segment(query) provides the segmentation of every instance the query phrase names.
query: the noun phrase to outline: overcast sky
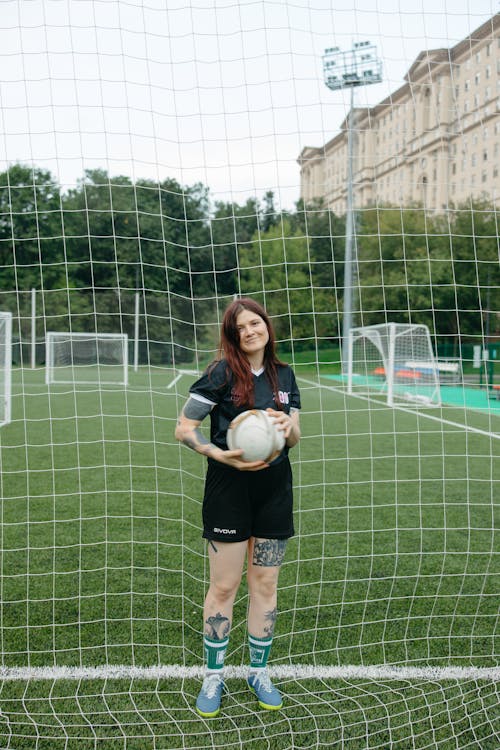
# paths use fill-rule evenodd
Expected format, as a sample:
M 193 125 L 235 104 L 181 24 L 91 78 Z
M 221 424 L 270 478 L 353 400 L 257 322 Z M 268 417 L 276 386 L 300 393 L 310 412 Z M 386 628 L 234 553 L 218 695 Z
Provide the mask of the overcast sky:
M 191 0 L 1 0 L 0 9 L 0 169 L 17 160 L 50 170 L 65 188 L 74 184 L 87 168 L 103 167 L 111 176 L 125 174 L 133 179 L 174 177 L 184 186 L 200 181 L 209 187 L 213 200 L 233 200 L 241 204 L 250 196 L 261 198 L 268 189 L 275 192 L 277 207 L 291 207 L 299 196 L 299 170 L 296 160 L 304 145 L 321 145 L 336 133 L 348 110 L 348 92 L 331 92 L 323 83 L 322 56 L 326 47 L 350 48 L 354 42 L 368 40 L 376 44 L 383 63 L 384 82 L 357 90 L 358 106 L 374 105 L 402 84 L 404 75 L 421 49 L 453 46 L 499 10 L 499 0 Z

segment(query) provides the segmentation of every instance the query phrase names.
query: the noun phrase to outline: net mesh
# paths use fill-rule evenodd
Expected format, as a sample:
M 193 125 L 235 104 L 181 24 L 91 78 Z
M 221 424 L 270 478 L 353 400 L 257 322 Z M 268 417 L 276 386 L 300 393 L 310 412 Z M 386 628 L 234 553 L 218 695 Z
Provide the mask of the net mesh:
M 347 4 L 215 0 L 211 2 L 17 2 L 5 0 L 0 21 L 0 264 L 0 310 L 12 313 L 12 345 L 7 347 L 12 359 L 11 421 L 0 429 L 0 745 L 11 750 L 198 748 L 441 748 L 497 750 L 499 558 L 496 520 L 500 482 L 498 175 L 499 25 L 494 2 L 423 3 Z M 280 357 L 294 366 L 302 396 L 302 441 L 291 451 L 295 488 L 295 526 L 280 576 L 279 611 L 270 669 L 286 701 L 281 712 L 261 714 L 245 683 L 247 593 L 243 585 L 237 597 L 228 653 L 227 689 L 220 718 L 208 724 L 193 711 L 203 669 L 202 606 L 209 576 L 200 527 L 205 461 L 174 441 L 174 427 L 191 382 L 215 356 L 223 308 L 238 294 L 250 295 L 265 305 L 275 325 Z M 459 378 L 440 379 L 440 406 L 417 400 L 389 405 L 375 393 L 349 392 L 342 331 L 347 312 L 354 328 L 378 325 L 424 326 L 430 333 L 424 360 L 458 365 Z M 75 343 L 79 337 L 127 336 L 133 357 L 126 387 L 100 376 L 82 383 L 83 366 L 65 354 L 71 377 L 46 384 L 47 333 L 56 331 Z M 352 113 L 349 92 L 325 87 L 321 65 L 325 49 L 347 49 L 367 36 L 381 57 L 382 83 L 356 88 Z M 348 158 L 348 124 L 353 125 L 352 155 Z M 348 206 L 348 174 L 352 174 L 353 205 Z M 411 348 L 404 369 L 419 358 Z M 347 270 L 345 252 L 350 241 L 352 256 Z

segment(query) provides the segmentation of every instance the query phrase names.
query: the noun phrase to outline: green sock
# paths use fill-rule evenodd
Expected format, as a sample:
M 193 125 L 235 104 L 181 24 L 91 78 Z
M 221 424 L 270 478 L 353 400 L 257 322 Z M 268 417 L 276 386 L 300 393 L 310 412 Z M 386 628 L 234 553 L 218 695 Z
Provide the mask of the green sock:
M 204 645 L 206 664 L 207 670 L 212 671 L 221 670 L 224 665 L 224 661 L 229 641 L 228 637 L 222 640 L 213 640 L 205 635 L 204 638 Z
M 258 638 L 248 634 L 248 640 L 250 655 L 250 669 L 262 669 L 266 667 L 272 644 L 272 638 Z

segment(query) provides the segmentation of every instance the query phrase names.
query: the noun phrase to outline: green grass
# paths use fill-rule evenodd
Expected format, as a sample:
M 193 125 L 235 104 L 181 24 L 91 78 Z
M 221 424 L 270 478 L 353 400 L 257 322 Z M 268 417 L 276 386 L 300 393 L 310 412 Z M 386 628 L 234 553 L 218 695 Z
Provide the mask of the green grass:
M 179 392 L 166 388 L 173 375 L 168 370 L 143 370 L 131 376 L 129 389 L 53 386 L 47 391 L 41 371 L 14 371 L 13 422 L 1 430 L 0 648 L 4 667 L 202 664 L 201 615 L 207 572 L 200 523 L 204 460 L 174 442 L 172 431 L 190 379 L 178 383 Z M 426 413 L 488 432 L 496 431 L 489 417 L 460 410 L 405 412 L 347 397 L 338 390 L 310 385 L 315 370 L 306 363 L 295 368 L 303 381 L 302 441 L 293 452 L 297 535 L 290 541 L 280 581 L 280 613 L 272 655 L 274 666 L 293 664 L 325 665 L 498 666 L 498 607 L 500 584 L 498 547 L 500 440 L 426 417 Z M 462 681 L 377 682 L 368 680 L 282 680 L 286 707 L 275 715 L 259 713 L 243 683 L 233 679 L 221 719 L 204 723 L 192 710 L 199 682 L 189 679 L 150 681 L 3 681 L 0 692 L 0 747 L 20 749 L 97 748 L 312 748 L 498 748 L 498 703 L 492 682 Z M 246 664 L 245 633 L 246 593 L 243 586 L 236 604 L 228 664 Z

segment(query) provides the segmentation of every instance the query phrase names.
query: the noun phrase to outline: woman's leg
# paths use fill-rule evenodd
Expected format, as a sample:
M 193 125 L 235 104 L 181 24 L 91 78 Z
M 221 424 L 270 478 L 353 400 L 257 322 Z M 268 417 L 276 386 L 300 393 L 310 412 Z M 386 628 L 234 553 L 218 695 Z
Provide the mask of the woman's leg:
M 232 619 L 234 600 L 240 584 L 247 547 L 247 542 L 227 543 L 215 541 L 208 541 L 210 572 L 210 585 L 204 602 L 204 643 L 206 675 L 196 703 L 196 708 L 199 714 L 205 717 L 213 717 L 219 713 L 223 684 L 222 679 L 225 655 L 227 650 Z
M 250 601 L 248 620 L 248 627 L 249 633 L 258 638 L 272 638 L 277 614 L 277 588 L 280 569 L 284 556 L 287 540 L 253 538 L 249 539 L 248 564 L 248 585 Z
M 204 639 L 207 665 L 208 669 L 220 669 L 223 665 L 231 626 L 234 600 L 240 584 L 247 547 L 247 542 L 228 543 L 209 540 L 208 545 L 210 572 L 210 583 L 204 603 Z
M 269 679 L 266 668 L 271 648 L 277 614 L 277 588 L 280 569 L 284 556 L 287 540 L 252 538 L 249 543 L 248 568 L 248 584 L 250 600 L 248 619 L 248 634 L 250 657 L 250 671 L 248 683 L 257 696 L 261 707 L 270 710 L 280 709 L 282 705 L 281 695 Z
M 207 636 L 216 640 L 228 635 L 232 620 L 232 611 L 235 597 L 240 584 L 247 547 L 247 541 L 231 543 L 213 541 L 209 540 L 208 545 L 210 572 L 210 583 L 205 600 L 204 609 L 204 631 Z

